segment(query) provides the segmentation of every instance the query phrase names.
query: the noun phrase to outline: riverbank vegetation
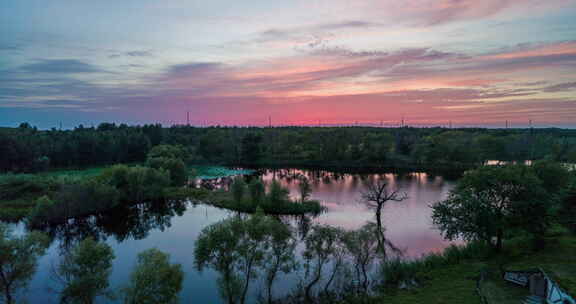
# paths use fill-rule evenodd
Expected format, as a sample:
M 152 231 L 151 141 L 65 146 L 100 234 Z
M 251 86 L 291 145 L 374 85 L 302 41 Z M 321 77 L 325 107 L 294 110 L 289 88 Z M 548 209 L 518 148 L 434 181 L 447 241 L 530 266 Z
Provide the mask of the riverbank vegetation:
M 266 214 L 294 215 L 313 214 L 320 214 L 324 209 L 318 201 L 310 200 L 307 187 L 302 189 L 300 200 L 291 199 L 287 189 L 283 188 L 277 181 L 272 181 L 267 191 L 261 180 L 257 178 L 253 179 L 249 184 L 246 184 L 243 177 L 236 177 L 230 186 L 229 191 L 223 190 L 218 190 L 206 193 L 200 201 L 218 207 L 245 213 L 255 213 L 257 209 L 261 209 Z M 301 185 L 307 183 L 307 181 L 300 181 Z
M 382 224 L 368 222 L 358 229 L 346 229 L 313 223 L 295 229 L 288 218 L 266 214 L 259 204 L 253 214 L 238 213 L 204 228 L 196 240 L 195 249 L 191 256 L 198 271 L 213 270 L 219 275 L 218 284 L 223 301 L 232 304 L 251 303 L 257 300 L 265 303 L 481 303 L 475 289 L 479 275 L 484 274 L 484 293 L 496 303 L 506 303 L 524 296 L 522 291 L 501 281 L 501 270 L 509 269 L 543 268 L 557 280 L 560 285 L 572 294 L 576 293 L 576 235 L 570 231 L 573 224 L 559 216 L 574 209 L 572 198 L 576 189 L 573 173 L 554 163 L 536 163 L 532 166 L 514 165 L 481 168 L 468 172 L 446 200 L 433 205 L 435 212 L 446 213 L 434 219 L 450 223 L 457 220 L 462 212 L 464 198 L 472 197 L 477 204 L 464 208 L 471 224 L 465 228 L 467 244 L 450 246 L 442 252 L 432 253 L 417 259 L 408 259 L 386 238 Z M 106 249 L 106 245 L 84 235 L 78 235 L 65 252 L 57 269 L 60 275 L 69 279 L 59 281 L 60 295 L 77 299 L 111 296 L 107 278 L 110 271 L 109 262 L 114 253 Z M 153 302 L 170 302 L 177 298 L 186 270 L 171 263 L 165 254 L 152 250 L 139 258 L 130 283 L 114 295 L 130 302 L 141 302 L 148 298 Z M 21 246 L 39 249 L 32 251 L 22 249 L 18 256 L 6 256 L 5 263 L 27 261 L 25 266 L 33 273 L 35 262 L 49 244 L 41 232 L 31 232 L 26 236 L 18 237 L 4 230 L 0 244 L 4 252 L 16 252 L 7 247 Z M 240 178 L 234 180 L 227 194 L 233 201 L 248 202 L 255 198 L 287 198 L 287 193 L 278 185 L 265 188 L 258 179 L 246 183 Z M 546 224 L 533 229 L 518 219 L 526 215 L 525 211 L 538 212 L 538 217 L 545 216 Z M 520 206 L 532 206 L 532 199 L 547 198 L 544 209 L 536 208 L 522 211 Z M 528 185 L 531 191 L 544 192 L 546 196 L 526 196 L 518 194 Z M 137 207 L 146 219 L 143 227 L 150 227 L 151 209 Z M 284 279 L 298 282 L 292 290 L 283 290 L 279 286 Z M 437 222 L 444 233 L 463 233 L 453 227 Z M 75 289 L 83 281 L 95 282 L 92 289 Z M 307 201 L 307 187 L 303 184 L 299 201 Z M 104 224 L 109 221 L 103 216 L 98 216 L 93 223 Z M 498 228 L 502 228 L 502 246 L 498 246 Z M 21 277 L 18 286 L 25 286 L 30 278 Z M 492 230 L 482 224 L 503 223 Z M 76 227 L 72 229 L 63 228 L 57 231 L 78 232 Z M 387 190 L 389 195 L 395 190 L 383 187 L 373 188 Z M 494 201 L 506 203 L 502 210 Z M 158 275 L 148 280 L 148 271 Z M 160 215 L 159 223 L 170 223 Z M 100 253 L 79 258 L 87 252 Z M 50 226 L 46 226 L 48 235 L 53 236 Z M 96 269 L 100 271 L 77 271 L 79 269 Z M 127 221 L 134 216 L 119 216 Z M 562 179 L 550 182 L 550 176 Z M 28 254 L 32 257 L 27 260 L 20 258 Z M 154 290 L 151 294 L 141 293 L 146 290 Z M 144 287 L 147 282 L 156 287 Z M 74 263 L 82 261 L 77 268 Z
M 0 217 L 6 220 L 18 220 L 26 217 L 30 223 L 61 221 L 71 218 L 85 216 L 109 210 L 121 204 L 131 204 L 149 201 L 165 200 L 183 192 L 178 189 L 186 184 L 188 179 L 188 171 L 184 165 L 186 154 L 183 148 L 176 146 L 159 145 L 150 150 L 146 165 L 115 165 L 99 170 L 98 174 L 82 175 L 25 174 L 8 174 L 0 176 Z
M 157 125 L 133 127 L 102 124 L 96 128 L 41 131 L 24 124 L 18 128 L 0 130 L 0 170 L 11 173 L 0 176 L 0 219 L 16 221 L 24 219 L 28 230 L 44 230 L 50 237 L 38 232 L 16 237 L 6 227 L 0 227 L 0 264 L 9 265 L 1 270 L 21 269 L 1 280 L 5 302 L 14 303 L 14 294 L 26 286 L 35 270 L 37 259 L 44 254 L 50 239 L 59 233 L 69 234 L 81 225 L 99 225 L 115 231 L 119 240 L 131 237 L 129 227 L 143 228 L 138 236 L 144 235 L 154 223 L 166 228 L 171 216 L 149 215 L 141 224 L 128 216 L 120 217 L 121 225 L 105 225 L 115 216 L 107 213 L 125 215 L 133 211 L 148 213 L 153 209 L 176 205 L 168 214 L 185 212 L 184 199 L 236 211 L 234 215 L 204 229 L 197 240 L 193 258 L 198 271 L 211 268 L 220 274 L 218 284 L 223 300 L 230 304 L 245 304 L 254 291 L 261 303 L 473 303 L 476 280 L 481 271 L 487 273 L 489 295 L 506 299 L 509 289 L 498 280 L 500 271 L 505 268 L 542 267 L 551 272 L 569 292 L 575 292 L 576 237 L 576 181 L 574 173 L 558 162 L 576 161 L 576 131 L 555 129 L 522 130 L 379 128 L 197 128 L 182 126 L 163 128 Z M 404 258 L 400 249 L 386 239 L 382 213 L 387 202 L 401 203 L 406 196 L 386 183 L 369 185 L 363 196 L 366 206 L 374 209 L 376 223 L 369 222 L 357 229 L 344 229 L 308 222 L 297 233 L 281 215 L 319 214 L 324 210 L 318 201 L 311 200 L 310 182 L 304 177 L 297 177 L 299 193 L 293 197 L 275 180 L 266 185 L 259 177 L 229 179 L 213 191 L 195 188 L 191 180 L 190 164 L 209 164 L 213 163 L 232 165 L 293 165 L 358 168 L 427 168 L 466 171 L 445 200 L 431 204 L 433 222 L 447 240 L 459 240 L 467 243 L 414 260 Z M 113 298 L 108 283 L 113 253 L 107 245 L 78 232 L 66 246 L 70 251 L 65 253 L 55 274 L 61 278 L 59 292 L 63 300 L 89 302 L 98 297 Z M 180 266 L 171 264 L 164 253 L 152 249 L 140 255 L 130 284 L 121 290 L 126 303 L 175 302 L 185 273 Z M 90 174 L 28 174 L 56 168 L 102 166 Z M 275 286 L 282 277 L 298 282 L 293 290 L 281 292 Z M 508 165 L 481 166 L 491 159 L 520 162 Z M 83 284 L 92 284 L 90 289 L 78 288 Z M 151 271 L 161 277 L 149 278 Z M 299 237 L 301 250 L 295 249 Z M 528 165 L 524 160 L 537 160 Z
M 188 126 L 174 126 L 166 129 L 160 125 L 129 126 L 103 123 L 95 127 L 79 126 L 71 130 L 39 130 L 23 122 L 18 128 L 0 128 L 0 172 L 39 172 L 55 168 L 81 168 L 123 163 L 145 163 L 152 148 L 162 144 L 181 146 L 189 151 L 188 163 L 198 164 L 219 164 L 231 166 L 283 166 L 337 168 L 367 168 L 419 170 L 461 171 L 484 163 L 489 160 L 516 161 L 547 159 L 564 162 L 576 162 L 576 131 L 565 129 L 530 129 L 428 128 L 328 127 L 275 127 L 271 128 L 237 127 L 216 127 L 200 128 Z

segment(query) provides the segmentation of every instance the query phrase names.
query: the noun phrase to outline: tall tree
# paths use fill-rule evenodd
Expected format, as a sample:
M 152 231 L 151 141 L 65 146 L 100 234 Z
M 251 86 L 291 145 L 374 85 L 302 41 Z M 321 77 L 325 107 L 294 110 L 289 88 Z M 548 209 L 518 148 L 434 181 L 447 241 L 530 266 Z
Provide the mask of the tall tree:
M 43 255 L 49 244 L 49 238 L 44 234 L 37 232 L 31 232 L 23 236 L 19 237 L 14 236 L 7 225 L 0 223 L 0 291 L 3 295 L 5 304 L 16 303 L 16 296 L 18 291 L 26 288 L 29 282 L 36 271 L 38 258 Z
M 388 187 L 388 182 L 381 180 L 376 181 L 370 181 L 365 183 L 366 190 L 362 191 L 362 202 L 375 211 L 375 214 L 378 231 L 377 235 L 379 242 L 381 252 L 384 253 L 386 241 L 384 237 L 383 228 L 381 219 L 382 209 L 388 201 L 400 202 L 407 199 L 407 194 L 396 189 L 393 190 Z
M 182 284 L 184 277 L 184 273 L 180 264 L 173 264 L 169 262 L 169 255 L 155 248 L 143 251 L 139 254 L 137 263 L 130 277 L 129 285 L 124 289 L 125 295 L 124 302 L 128 304 L 174 304 L 179 302 L 178 294 L 182 288 Z
M 551 220 L 550 213 L 554 206 L 551 201 L 549 195 L 541 185 L 540 181 L 529 167 L 517 165 L 509 166 L 485 166 L 466 173 L 446 200 L 438 202 L 433 205 L 433 221 L 440 229 L 446 238 L 453 239 L 460 237 L 467 240 L 483 240 L 492 245 L 498 251 L 502 250 L 502 241 L 505 236 L 505 232 L 510 229 L 520 229 L 532 233 L 536 236 L 542 235 Z
M 53 278 L 64 287 L 60 292 L 61 299 L 61 303 L 93 304 L 97 296 L 103 296 L 109 299 L 114 299 L 113 293 L 108 289 L 109 285 L 108 280 L 112 270 L 112 261 L 115 257 L 112 248 L 108 245 L 104 243 L 99 243 L 88 237 L 64 255 L 60 263 L 53 272 Z

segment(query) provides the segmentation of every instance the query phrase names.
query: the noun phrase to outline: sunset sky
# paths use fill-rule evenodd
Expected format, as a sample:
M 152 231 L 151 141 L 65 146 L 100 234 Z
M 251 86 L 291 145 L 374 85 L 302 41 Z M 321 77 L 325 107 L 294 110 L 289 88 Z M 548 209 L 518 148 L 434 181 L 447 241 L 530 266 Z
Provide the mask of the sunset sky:
M 185 123 L 187 111 L 193 125 L 267 125 L 269 116 L 274 124 L 314 125 L 319 124 L 397 124 L 402 117 L 411 125 L 446 125 L 502 127 L 507 119 L 514 126 L 526 126 L 531 119 L 536 126 L 576 127 L 576 0 L 253 0 L 241 1 L 219 0 L 0 0 L 0 126 L 13 126 L 25 121 L 43 128 L 95 124 L 106 121 L 130 123 Z

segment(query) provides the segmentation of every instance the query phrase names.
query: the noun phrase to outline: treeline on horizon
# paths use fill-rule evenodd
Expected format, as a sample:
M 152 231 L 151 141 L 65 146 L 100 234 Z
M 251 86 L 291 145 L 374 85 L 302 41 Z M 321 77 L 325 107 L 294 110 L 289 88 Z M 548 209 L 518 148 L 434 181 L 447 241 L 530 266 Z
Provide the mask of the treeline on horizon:
M 17 128 L 0 128 L 0 172 L 38 172 L 56 168 L 79 168 L 120 163 L 143 163 L 150 149 L 160 144 L 181 145 L 189 151 L 191 164 L 217 164 L 235 166 L 287 166 L 428 169 L 468 168 L 482 164 L 489 160 L 518 161 L 545 159 L 562 162 L 576 162 L 576 130 L 550 128 L 546 129 L 419 128 L 339 127 L 210 127 L 174 126 L 166 128 L 159 124 L 132 126 L 123 124 L 105 123 L 88 128 L 81 125 L 71 130 L 39 130 L 27 123 L 23 123 Z

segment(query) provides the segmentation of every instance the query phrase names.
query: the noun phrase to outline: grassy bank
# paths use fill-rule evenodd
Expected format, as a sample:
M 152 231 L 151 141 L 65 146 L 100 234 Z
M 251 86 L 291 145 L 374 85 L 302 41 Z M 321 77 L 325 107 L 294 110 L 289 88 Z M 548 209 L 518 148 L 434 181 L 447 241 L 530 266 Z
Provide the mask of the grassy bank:
M 543 250 L 535 252 L 529 247 L 529 243 L 522 240 L 513 240 L 508 242 L 504 252 L 497 255 L 490 255 L 480 258 L 473 257 L 460 260 L 453 260 L 449 263 L 439 264 L 433 267 L 420 267 L 415 274 L 419 282 L 419 287 L 408 289 L 385 289 L 381 295 L 371 299 L 368 303 L 381 303 L 394 304 L 417 303 L 442 304 L 457 303 L 482 303 L 476 291 L 477 280 L 481 272 L 486 272 L 486 279 L 483 284 L 483 290 L 490 304 L 497 303 L 520 303 L 528 294 L 528 290 L 503 281 L 501 277 L 501 269 L 512 270 L 519 270 L 534 269 L 540 267 L 556 280 L 567 291 L 572 295 L 576 295 L 576 236 L 560 235 L 558 236 L 549 236 L 547 240 L 547 247 Z

